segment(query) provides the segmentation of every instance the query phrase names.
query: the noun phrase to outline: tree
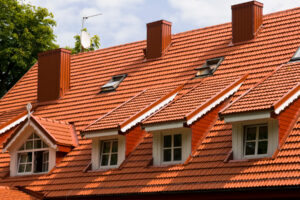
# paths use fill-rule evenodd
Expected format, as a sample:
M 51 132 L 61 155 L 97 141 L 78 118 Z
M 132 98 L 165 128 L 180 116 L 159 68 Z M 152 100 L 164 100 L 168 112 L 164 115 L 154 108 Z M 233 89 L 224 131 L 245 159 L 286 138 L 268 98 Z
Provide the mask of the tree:
M 95 50 L 99 48 L 100 46 L 100 39 L 98 35 L 93 35 L 95 36 L 91 37 L 90 42 L 91 44 L 89 48 L 87 49 L 82 49 L 83 52 L 86 52 Z M 75 47 L 73 48 L 69 47 L 65 47 L 66 49 L 71 50 L 72 54 L 75 54 L 81 52 L 81 39 L 80 35 L 76 35 L 74 36 L 75 42 Z M 81 30 L 83 31 L 87 31 L 87 29 L 85 28 L 83 29 Z
M 15 0 L 0 0 L 0 97 L 6 93 L 23 75 L 37 60 L 38 53 L 48 50 L 58 48 L 58 45 L 55 44 L 55 36 L 52 28 L 57 25 L 53 18 L 53 14 L 49 12 L 46 8 L 37 7 L 27 4 L 22 4 Z

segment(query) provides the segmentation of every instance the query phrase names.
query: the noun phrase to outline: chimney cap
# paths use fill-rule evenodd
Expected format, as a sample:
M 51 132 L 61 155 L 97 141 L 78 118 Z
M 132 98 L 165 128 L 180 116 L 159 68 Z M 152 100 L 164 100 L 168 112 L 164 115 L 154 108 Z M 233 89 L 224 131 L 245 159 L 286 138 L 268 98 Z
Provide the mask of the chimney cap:
M 165 20 L 157 20 L 159 21 L 155 21 L 153 22 L 147 23 L 147 26 L 153 26 L 163 24 L 170 25 L 171 27 L 172 24 L 173 23 Z
M 54 49 L 38 53 L 39 58 L 41 56 L 42 56 L 55 53 L 62 52 L 67 53 L 71 53 L 71 51 L 63 48 L 57 48 L 59 49 Z
M 261 3 L 257 1 L 254 0 L 254 1 L 247 2 L 239 4 L 232 5 L 231 8 L 233 9 L 247 6 L 251 5 L 255 5 L 261 7 L 263 7 L 263 3 Z

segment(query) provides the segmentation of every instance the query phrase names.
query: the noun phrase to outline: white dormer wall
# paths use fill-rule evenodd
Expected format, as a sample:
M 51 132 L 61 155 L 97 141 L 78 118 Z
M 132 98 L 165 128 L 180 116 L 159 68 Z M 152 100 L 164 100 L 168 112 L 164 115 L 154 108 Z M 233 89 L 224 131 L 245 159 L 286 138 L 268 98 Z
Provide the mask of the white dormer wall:
M 17 153 L 20 148 L 31 134 L 34 132 L 40 137 L 42 141 L 46 143 L 49 147 L 49 168 L 48 166 L 49 172 L 54 166 L 55 168 L 56 160 L 56 148 L 52 148 L 56 146 L 51 141 L 47 139 L 45 141 L 45 137 L 43 133 L 32 123 L 23 126 L 17 133 L 15 137 L 18 136 L 15 140 L 11 141 L 12 142 L 9 148 L 7 149 L 10 155 L 10 176 L 12 176 L 23 175 L 17 173 L 18 169 L 18 157 Z
M 123 135 L 110 135 L 112 136 L 107 136 L 91 138 L 92 140 L 92 151 L 91 160 L 92 170 L 98 170 L 112 168 L 116 168 L 120 166 L 125 159 L 126 145 L 126 137 Z M 114 140 L 114 139 L 118 140 L 118 162 L 116 166 L 112 167 L 108 167 L 100 168 L 100 164 L 101 148 L 101 142 L 107 140 Z

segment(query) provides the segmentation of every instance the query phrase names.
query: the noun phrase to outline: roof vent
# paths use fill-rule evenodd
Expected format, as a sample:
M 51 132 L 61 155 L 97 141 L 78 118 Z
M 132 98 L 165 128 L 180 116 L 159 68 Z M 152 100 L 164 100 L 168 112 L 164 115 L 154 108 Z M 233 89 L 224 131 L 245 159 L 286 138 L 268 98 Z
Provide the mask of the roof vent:
M 259 2 L 255 1 L 250 1 L 252 2 L 248 2 L 240 4 L 234 5 L 231 7 L 232 11 L 232 41 L 233 43 L 237 43 L 246 41 L 254 39 L 259 29 L 262 24 L 263 19 L 263 4 Z
M 146 57 L 147 59 L 156 58 L 163 56 L 164 53 L 171 43 L 171 27 L 172 23 L 164 20 L 154 22 L 150 23 L 147 24 L 147 42 Z
M 200 67 L 195 69 L 197 71 L 196 76 L 197 77 L 201 77 L 211 75 L 214 73 L 221 63 L 223 61 L 224 57 L 220 57 L 216 58 L 208 59 L 203 66 Z
M 113 78 L 108 81 L 110 82 L 108 82 L 104 85 L 101 87 L 101 92 L 104 93 L 102 92 L 107 92 L 114 91 L 125 78 L 126 78 L 127 74 L 121 74 L 123 75 L 118 75 L 111 77 Z

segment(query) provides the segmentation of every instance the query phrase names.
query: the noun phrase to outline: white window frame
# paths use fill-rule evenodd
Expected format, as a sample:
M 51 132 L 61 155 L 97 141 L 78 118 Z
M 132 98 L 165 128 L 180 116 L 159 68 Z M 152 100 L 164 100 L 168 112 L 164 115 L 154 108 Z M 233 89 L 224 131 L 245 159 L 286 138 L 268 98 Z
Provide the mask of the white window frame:
M 162 160 L 162 164 L 174 164 L 181 163 L 182 161 L 183 145 L 183 137 L 184 137 L 182 133 L 165 133 L 161 134 L 162 136 L 162 152 L 161 150 L 162 156 L 161 154 Z M 164 150 L 166 149 L 170 149 L 171 151 L 171 161 L 164 161 Z M 181 150 L 181 160 L 175 161 L 174 158 L 174 149 L 178 149 L 179 147 Z M 165 148 L 164 145 L 164 136 L 168 136 L 169 134 L 171 137 L 171 147 L 169 147 Z M 181 135 L 181 146 L 175 147 L 174 146 L 174 135 Z
M 108 136 L 98 137 L 92 138 L 92 150 L 91 161 L 92 171 L 101 170 L 105 170 L 114 168 L 118 168 L 122 163 L 125 159 L 126 136 L 122 135 L 116 135 L 114 136 Z M 118 142 L 118 158 L 117 165 L 109 166 L 102 166 L 100 165 L 101 159 L 102 145 L 102 141 L 106 141 L 108 140 L 117 140 Z
M 35 137 L 31 139 L 27 138 L 24 143 L 23 143 L 21 147 L 24 145 L 25 146 L 27 141 L 32 141 L 33 145 L 33 147 L 32 149 L 24 150 L 18 150 L 17 153 L 17 171 L 17 175 L 35 174 L 39 174 L 48 173 L 49 171 L 49 159 L 50 149 L 49 147 L 45 148 L 39 148 L 35 149 L 34 146 Z M 46 151 L 48 154 L 48 161 L 45 163 L 48 163 L 47 171 L 41 172 L 34 172 L 35 162 L 35 152 L 43 152 L 43 155 Z M 25 172 L 19 172 L 20 162 L 21 157 L 18 155 L 22 154 L 29 153 L 31 152 L 32 153 L 31 170 L 32 171 L 28 172 L 24 171 Z M 34 132 L 32 132 L 32 134 L 36 134 L 38 136 L 42 143 L 45 143 L 41 138 L 39 135 Z M 44 160 L 42 164 L 43 166 L 44 162 Z M 31 162 L 27 162 L 25 163 L 29 163 Z
M 253 120 L 246 121 L 240 122 L 236 122 L 232 123 L 232 141 L 233 159 L 236 160 L 240 160 L 258 158 L 268 157 L 272 157 L 278 146 L 279 129 L 278 120 L 270 118 L 271 119 Z M 245 146 L 244 141 L 244 128 L 245 126 L 256 125 L 261 125 L 263 124 L 267 124 L 268 128 L 268 147 L 267 154 L 254 156 L 253 155 L 249 156 L 244 156 L 244 150 Z
M 112 152 L 113 143 L 116 142 L 117 142 L 117 146 L 118 144 L 119 143 L 117 139 L 111 139 L 109 140 L 103 140 L 101 141 L 100 150 L 100 157 L 99 164 L 100 168 L 112 168 L 117 166 L 118 165 L 118 161 L 117 162 L 117 164 L 113 165 L 110 164 L 111 159 L 112 155 L 113 154 L 117 154 L 117 159 L 118 159 L 118 150 L 116 153 Z M 109 142 L 110 144 L 110 149 L 108 153 L 103 153 L 104 145 L 102 145 L 106 142 Z M 108 165 L 101 165 L 103 157 L 103 155 L 108 155 Z
M 192 132 L 190 128 L 177 128 L 173 129 L 159 130 L 150 132 L 153 136 L 153 149 L 152 147 L 153 165 L 155 166 L 159 166 L 172 165 L 177 164 L 184 163 L 190 155 L 191 153 L 191 134 Z M 181 161 L 170 161 L 164 162 L 163 159 L 163 136 L 166 135 L 170 135 L 173 134 L 171 135 L 180 134 L 182 135 L 182 153 L 182 157 Z
M 269 147 L 269 138 L 265 139 L 259 139 L 259 127 L 266 126 L 268 130 L 268 124 L 256 124 L 254 125 L 245 125 L 244 128 L 244 135 L 243 142 L 244 140 L 243 154 L 244 158 L 255 158 L 264 157 L 268 156 L 268 152 L 265 154 L 258 154 L 258 143 L 262 141 L 267 141 Z M 254 140 L 246 140 L 246 136 L 247 132 L 246 131 L 248 127 L 255 127 L 256 129 L 256 135 Z M 254 155 L 246 155 L 246 143 L 248 142 L 255 142 L 255 150 Z

